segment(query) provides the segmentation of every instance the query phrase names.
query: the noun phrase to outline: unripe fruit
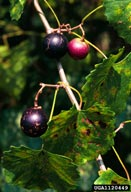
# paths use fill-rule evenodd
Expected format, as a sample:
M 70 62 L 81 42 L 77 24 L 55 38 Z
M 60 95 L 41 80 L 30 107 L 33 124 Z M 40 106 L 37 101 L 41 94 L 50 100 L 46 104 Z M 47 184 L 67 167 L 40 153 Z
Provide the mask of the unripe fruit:
M 89 53 L 90 47 L 85 41 L 79 38 L 75 38 L 71 40 L 68 44 L 68 52 L 71 57 L 77 60 L 84 59 L 87 55 Z
M 42 106 L 37 106 L 39 107 L 32 107 L 25 110 L 22 116 L 20 123 L 22 131 L 27 135 L 31 137 L 38 137 L 42 135 L 47 129 L 47 118 L 45 114 L 45 113 L 41 107 Z
M 53 33 L 49 34 L 44 37 L 43 46 L 46 57 L 47 56 L 51 58 L 59 59 L 60 58 L 66 54 L 67 50 L 67 43 L 68 43 L 67 39 L 63 34 L 57 33 Z

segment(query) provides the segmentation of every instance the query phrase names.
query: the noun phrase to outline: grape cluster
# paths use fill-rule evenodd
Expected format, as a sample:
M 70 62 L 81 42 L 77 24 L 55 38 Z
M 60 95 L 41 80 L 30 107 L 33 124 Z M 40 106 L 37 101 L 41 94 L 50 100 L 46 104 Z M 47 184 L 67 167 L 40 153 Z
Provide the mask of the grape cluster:
M 58 59 L 62 57 L 68 52 L 71 57 L 76 60 L 83 59 L 86 57 L 89 52 L 90 48 L 88 44 L 86 43 L 84 39 L 79 38 L 75 38 L 68 42 L 67 38 L 62 34 L 60 33 L 55 33 L 57 32 L 49 34 L 44 37 L 43 46 L 45 55 L 49 57 L 49 58 L 53 58 Z
M 88 44 L 81 38 L 75 38 L 68 42 L 67 38 L 62 34 L 60 33 L 53 33 L 46 35 L 43 42 L 44 54 L 50 58 L 60 59 L 62 57 L 68 52 L 71 57 L 77 60 L 82 59 L 86 57 L 90 49 Z M 20 123 L 22 131 L 28 136 L 33 137 L 38 137 L 45 133 L 47 129 L 47 118 L 45 113 L 41 106 L 35 106 L 33 107 L 27 108 L 23 113 Z

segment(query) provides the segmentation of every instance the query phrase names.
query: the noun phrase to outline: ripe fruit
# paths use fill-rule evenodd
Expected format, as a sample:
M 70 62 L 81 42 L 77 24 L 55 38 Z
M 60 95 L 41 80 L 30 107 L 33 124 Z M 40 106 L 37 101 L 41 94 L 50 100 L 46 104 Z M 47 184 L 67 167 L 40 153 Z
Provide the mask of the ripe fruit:
M 83 40 L 79 38 L 75 38 L 71 40 L 68 44 L 68 52 L 71 57 L 77 60 L 85 58 L 89 52 L 90 48 L 88 44 Z
M 57 33 L 52 33 L 47 35 L 46 35 L 44 39 L 43 44 L 44 51 L 46 55 L 47 56 L 51 58 L 54 58 L 58 59 L 65 55 L 67 51 L 67 43 L 68 43 L 67 39 L 63 34 Z
M 22 116 L 20 124 L 21 126 L 22 131 L 27 135 L 31 137 L 38 137 L 42 135 L 47 129 L 47 119 L 45 113 L 41 107 L 42 106 L 37 106 L 39 107 L 32 107 L 25 110 Z

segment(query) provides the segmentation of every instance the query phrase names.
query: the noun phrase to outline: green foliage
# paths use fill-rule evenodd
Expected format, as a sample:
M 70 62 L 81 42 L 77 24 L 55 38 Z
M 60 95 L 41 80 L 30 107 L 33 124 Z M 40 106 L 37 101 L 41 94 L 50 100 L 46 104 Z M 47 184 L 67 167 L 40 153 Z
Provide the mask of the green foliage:
M 69 189 L 76 187 L 78 180 L 78 176 L 77 167 L 69 158 L 55 154 L 50 153 L 44 150 L 33 150 L 23 146 L 19 147 L 15 147 L 11 146 L 9 151 L 4 152 L 3 162 L 4 172 L 7 181 L 12 183 L 16 185 L 19 185 L 25 188 L 30 189 L 37 189 L 41 190 L 49 188 L 53 188 L 60 192 L 63 190 L 65 191 L 69 191 Z
M 4 150 L 8 148 L 11 144 L 14 145 L 19 145 L 22 141 L 23 140 L 21 134 L 20 129 L 18 128 L 19 120 L 20 116 L 21 118 L 21 114 L 20 110 L 16 109 L 6 109 L 1 112 L 0 121 L 1 122 L 0 131 L 1 135 L 0 136 L 0 145 Z M 9 133 L 11 133 L 9 138 L 8 139 L 8 144 L 6 138 L 7 137 Z M 15 139 L 16 137 L 19 138 L 17 141 Z M 8 123 L 8 128 L 7 126 Z
M 0 84 L 0 89 L 4 90 L 4 92 L 9 94 L 9 95 L 18 99 L 24 87 L 26 82 L 27 72 L 27 68 L 29 67 L 32 60 L 34 60 L 29 57 L 31 50 L 34 48 L 30 45 L 30 41 L 23 41 L 23 42 L 16 46 L 15 46 L 11 49 L 4 45 L 0 46 L 0 75 L 1 79 Z
M 26 2 L 26 0 L 10 0 L 11 5 L 10 14 L 12 19 L 19 20 L 21 16 L 21 15 L 23 12 L 24 6 Z
M 112 55 L 107 59 L 104 60 L 103 63 L 97 64 L 95 65 L 95 69 L 92 70 L 86 78 L 86 82 L 82 89 L 83 100 L 85 101 L 85 107 L 91 106 L 92 104 L 96 102 L 100 102 L 103 106 L 109 106 L 113 112 L 114 111 L 117 114 L 121 113 L 125 108 L 126 107 L 126 103 L 130 93 L 131 83 L 131 69 L 130 65 L 131 61 L 131 55 L 130 53 L 122 60 L 118 62 L 115 62 L 119 59 L 123 52 L 122 48 L 116 55 Z
M 104 5 L 105 9 L 105 14 L 107 17 L 107 19 L 113 26 L 118 32 L 121 37 L 125 39 L 128 43 L 131 43 L 131 38 L 130 34 L 131 26 L 131 18 L 130 14 L 131 10 L 131 4 L 130 0 L 124 0 L 126 1 L 120 0 L 103 0 Z

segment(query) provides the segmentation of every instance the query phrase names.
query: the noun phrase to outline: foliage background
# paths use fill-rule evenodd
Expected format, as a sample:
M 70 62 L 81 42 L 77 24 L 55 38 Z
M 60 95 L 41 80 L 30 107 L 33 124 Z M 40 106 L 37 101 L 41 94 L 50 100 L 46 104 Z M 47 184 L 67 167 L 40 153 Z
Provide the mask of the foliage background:
M 23 111 L 26 107 L 32 106 L 35 94 L 39 88 L 39 82 L 52 83 L 58 83 L 59 78 L 55 61 L 47 58 L 43 55 L 42 45 L 42 41 L 45 34 L 45 30 L 38 15 L 35 10 L 31 0 L 27 0 L 26 6 L 23 14 L 21 18 L 18 22 L 12 21 L 9 14 L 10 4 L 8 0 L 0 0 L 0 155 L 1 157 L 4 150 L 8 150 L 10 145 L 18 146 L 23 144 L 36 149 L 41 146 L 41 139 L 31 139 L 22 134 L 19 124 L 20 118 Z M 125 43 L 123 39 L 119 38 L 116 32 L 106 20 L 101 10 L 99 12 L 91 16 L 85 23 L 86 38 L 98 46 L 107 56 L 111 53 L 115 53 L 121 47 L 125 46 L 125 54 L 131 51 L 131 46 Z M 101 4 L 102 1 L 98 0 L 93 0 L 89 2 L 85 0 L 65 0 L 57 1 L 50 0 L 51 5 L 60 19 L 61 23 L 69 23 L 73 26 L 77 25 L 85 15 L 96 7 Z M 76 62 L 67 55 L 62 60 L 63 66 L 67 75 L 67 77 L 71 85 L 80 90 L 82 85 L 85 81 L 85 77 L 94 66 L 95 64 L 100 62 L 102 58 L 92 47 L 90 53 L 86 59 Z M 131 172 L 131 136 L 130 125 L 126 125 L 125 128 L 118 133 L 115 139 L 115 146 L 120 156 L 125 163 L 130 174 Z M 97 177 L 98 168 L 95 162 L 87 164 L 87 167 L 81 167 L 82 173 L 79 191 L 87 191 L 90 189 L 92 181 Z M 107 167 L 110 167 L 120 175 L 124 177 L 126 176 L 118 161 L 113 151 L 109 151 L 103 158 Z M 51 107 L 53 94 L 54 93 L 52 89 L 46 89 L 41 96 L 40 103 L 44 108 L 47 114 L 49 115 Z M 60 91 L 56 105 L 55 114 L 57 114 L 64 109 L 68 109 L 71 105 L 64 91 Z M 131 96 L 128 101 L 126 110 L 118 116 L 116 127 L 123 121 L 127 119 L 131 119 Z M 27 190 L 22 189 L 8 185 L 4 182 L 4 178 L 0 175 L 0 191 L 5 192 L 11 191 L 26 192 Z M 52 14 L 42 0 L 41 1 L 42 8 L 47 16 L 50 23 L 53 27 L 57 27 L 57 24 Z M 46 190 L 49 192 L 53 192 L 53 190 Z

